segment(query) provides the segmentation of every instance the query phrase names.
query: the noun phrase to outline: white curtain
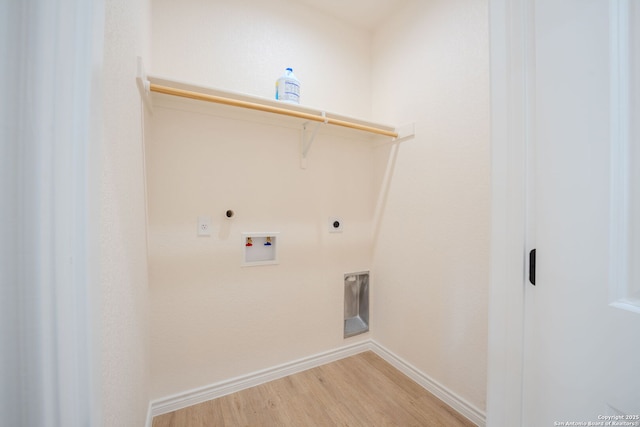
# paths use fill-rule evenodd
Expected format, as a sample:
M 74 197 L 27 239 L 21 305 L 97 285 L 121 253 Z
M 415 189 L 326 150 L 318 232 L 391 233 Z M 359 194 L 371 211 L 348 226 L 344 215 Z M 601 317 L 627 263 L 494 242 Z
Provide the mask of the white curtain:
M 97 320 L 96 289 L 90 288 L 95 278 L 97 227 L 93 225 L 98 197 L 91 194 L 99 186 L 98 155 L 100 136 L 99 87 L 103 37 L 103 0 L 0 0 L 0 382 L 0 424 L 10 426 L 90 426 L 99 424 L 97 371 Z

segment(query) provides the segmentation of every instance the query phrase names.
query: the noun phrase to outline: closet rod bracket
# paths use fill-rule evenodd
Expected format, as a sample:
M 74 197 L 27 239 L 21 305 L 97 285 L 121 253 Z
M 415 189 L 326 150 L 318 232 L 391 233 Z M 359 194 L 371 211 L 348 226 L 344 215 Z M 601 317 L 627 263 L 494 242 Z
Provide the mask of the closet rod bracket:
M 137 57 L 137 72 L 136 81 L 138 89 L 140 93 L 141 98 L 146 107 L 152 112 L 153 110 L 151 99 L 151 84 L 147 77 L 141 57 Z

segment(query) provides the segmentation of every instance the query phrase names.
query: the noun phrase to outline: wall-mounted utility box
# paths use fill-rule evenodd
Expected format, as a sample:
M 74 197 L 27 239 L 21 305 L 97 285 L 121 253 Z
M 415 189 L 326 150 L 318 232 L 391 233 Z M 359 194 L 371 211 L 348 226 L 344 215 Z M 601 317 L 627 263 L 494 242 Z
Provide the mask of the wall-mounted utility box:
M 278 264 L 278 248 L 279 240 L 278 238 L 279 232 L 242 232 L 242 244 L 243 248 L 242 255 L 242 266 L 253 266 Z
M 344 275 L 344 338 L 350 337 L 369 331 L 369 272 L 360 272 L 358 273 L 349 273 Z

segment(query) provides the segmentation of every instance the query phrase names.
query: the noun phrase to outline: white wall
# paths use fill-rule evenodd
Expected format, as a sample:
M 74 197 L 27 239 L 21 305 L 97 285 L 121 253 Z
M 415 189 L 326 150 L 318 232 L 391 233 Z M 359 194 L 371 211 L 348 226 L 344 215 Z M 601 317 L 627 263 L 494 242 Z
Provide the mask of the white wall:
M 228 108 L 178 101 L 167 106 L 155 105 L 147 150 L 149 205 L 149 243 L 152 341 L 151 346 L 152 398 L 159 398 L 319 353 L 367 338 L 367 334 L 343 340 L 343 273 L 369 270 L 371 257 L 371 221 L 375 198 L 372 143 L 351 132 L 331 137 L 323 129 L 310 149 L 307 170 L 300 169 L 300 126 L 290 127 L 277 118 L 249 122 Z M 272 97 L 273 86 L 283 67 L 293 64 L 303 85 L 303 101 L 345 114 L 370 115 L 368 34 L 351 29 L 332 18 L 283 2 L 190 1 L 186 2 L 154 1 L 154 65 L 151 73 Z M 243 231 L 278 231 L 279 266 L 240 267 Z M 199 215 L 213 216 L 213 236 L 196 237 L 196 222 Z M 328 234 L 328 216 L 342 216 L 345 227 L 343 234 Z M 268 49 L 268 40 L 286 41 L 286 47 Z M 334 81 L 342 92 L 333 97 L 326 86 Z M 222 216 L 228 208 L 237 214 L 230 222 Z M 169 16 L 181 23 L 169 25 Z M 294 32 L 298 41 L 289 43 Z
M 372 328 L 374 339 L 481 410 L 485 407 L 488 284 L 489 280 L 489 120 L 488 5 L 486 0 L 433 0 L 412 2 L 377 30 L 373 39 L 373 114 L 375 119 L 392 123 L 416 122 L 416 138 L 400 144 L 385 206 L 380 215 L 373 262 L 375 283 Z M 390 147 L 384 146 L 376 151 L 379 175 L 385 172 Z
M 372 153 L 370 142 L 318 135 L 310 154 L 308 170 L 299 168 L 299 130 L 162 108 L 155 106 L 152 139 L 148 149 L 150 236 L 149 246 L 152 305 L 152 355 L 153 397 L 158 398 L 273 366 L 345 345 L 342 335 L 343 273 L 370 269 L 370 221 L 373 202 Z M 240 267 L 243 245 L 240 233 L 246 231 L 278 231 L 279 265 Z M 213 216 L 212 237 L 196 237 L 196 220 L 199 215 Z M 327 220 L 330 215 L 342 216 L 346 228 L 342 234 L 328 234 Z M 228 221 L 223 214 L 228 209 L 234 209 L 235 217 Z
M 103 106 L 104 129 L 102 147 L 101 228 L 101 248 L 102 335 L 102 398 L 103 426 L 144 426 L 149 401 L 148 336 L 148 296 L 146 242 L 146 225 L 141 101 L 136 86 L 136 55 L 148 56 L 149 7 L 148 1 L 110 0 L 105 2 L 105 44 L 103 76 L 104 101 Z
M 273 99 L 275 92 L 275 82 L 287 66 L 293 68 L 302 85 L 301 103 L 365 119 L 371 115 L 370 40 L 366 32 L 352 28 L 340 21 L 308 7 L 289 0 L 236 1 L 208 0 L 153 0 L 153 74 L 199 84 L 247 93 Z

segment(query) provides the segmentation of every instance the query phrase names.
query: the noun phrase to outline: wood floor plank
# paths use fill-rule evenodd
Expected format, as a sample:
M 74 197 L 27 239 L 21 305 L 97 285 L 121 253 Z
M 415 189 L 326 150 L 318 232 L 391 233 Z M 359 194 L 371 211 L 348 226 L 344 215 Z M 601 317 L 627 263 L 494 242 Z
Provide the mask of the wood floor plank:
M 360 354 L 302 372 L 210 401 L 155 417 L 153 427 L 256 426 L 301 427 L 343 426 L 347 427 L 368 426 L 434 426 L 469 427 L 475 425 L 371 351 Z

